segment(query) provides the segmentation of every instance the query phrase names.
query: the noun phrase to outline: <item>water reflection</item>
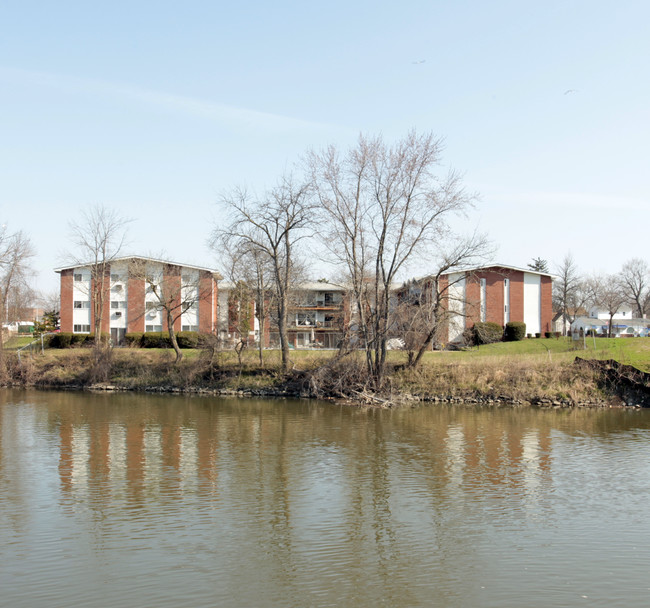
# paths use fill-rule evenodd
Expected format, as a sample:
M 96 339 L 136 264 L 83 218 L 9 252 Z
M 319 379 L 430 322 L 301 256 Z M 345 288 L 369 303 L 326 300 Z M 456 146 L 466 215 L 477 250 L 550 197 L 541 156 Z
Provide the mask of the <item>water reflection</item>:
M 588 586 L 594 606 L 614 599 L 597 571 L 598 556 L 615 546 L 620 553 L 610 571 L 628 584 L 627 605 L 633 605 L 644 586 L 639 551 L 647 558 L 650 535 L 644 514 L 650 493 L 648 412 L 500 410 L 436 407 L 394 411 L 363 411 L 319 403 L 247 401 L 163 396 L 69 394 L 5 391 L 0 413 L 0 531 L 11 540 L 0 549 L 0 560 L 11 565 L 0 580 L 12 605 L 278 605 L 417 606 L 518 605 L 561 606 L 579 598 L 578 590 Z

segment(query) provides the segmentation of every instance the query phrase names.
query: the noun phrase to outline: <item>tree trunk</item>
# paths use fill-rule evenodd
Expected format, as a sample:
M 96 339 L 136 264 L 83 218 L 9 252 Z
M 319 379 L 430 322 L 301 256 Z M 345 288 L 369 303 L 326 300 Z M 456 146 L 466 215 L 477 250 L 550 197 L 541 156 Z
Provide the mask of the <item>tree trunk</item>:
M 175 364 L 179 364 L 183 358 L 183 354 L 178 344 L 178 343 L 175 331 L 173 327 L 173 318 L 171 313 L 167 310 L 167 315 L 168 333 L 172 346 L 176 354 Z

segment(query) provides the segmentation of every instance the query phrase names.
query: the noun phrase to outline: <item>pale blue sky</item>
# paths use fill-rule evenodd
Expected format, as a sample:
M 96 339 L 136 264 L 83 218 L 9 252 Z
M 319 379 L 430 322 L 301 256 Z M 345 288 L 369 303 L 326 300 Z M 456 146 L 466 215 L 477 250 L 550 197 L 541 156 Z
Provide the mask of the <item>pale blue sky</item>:
M 362 132 L 396 140 L 412 128 L 445 137 L 445 162 L 464 174 L 467 188 L 480 192 L 480 201 L 466 222 L 466 230 L 485 229 L 499 246 L 498 260 L 523 267 L 535 256 L 558 262 L 569 249 L 584 272 L 615 272 L 629 257 L 649 258 L 646 237 L 650 223 L 650 188 L 648 176 L 650 129 L 650 3 L 583 1 L 518 2 L 239 2 L 19 2 L 7 0 L 0 5 L 0 221 L 30 234 L 38 251 L 39 288 L 53 290 L 70 221 L 82 208 L 101 203 L 135 219 L 131 227 L 132 252 L 163 254 L 174 260 L 211 266 L 216 260 L 204 244 L 214 223 L 222 216 L 217 204 L 219 193 L 239 184 L 263 190 L 307 149 L 331 143 L 347 146 Z

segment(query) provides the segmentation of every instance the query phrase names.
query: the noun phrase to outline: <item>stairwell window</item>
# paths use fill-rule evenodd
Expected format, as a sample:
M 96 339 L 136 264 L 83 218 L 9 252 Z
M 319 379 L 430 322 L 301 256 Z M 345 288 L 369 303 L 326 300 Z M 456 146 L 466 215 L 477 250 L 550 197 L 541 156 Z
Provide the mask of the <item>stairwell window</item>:
M 77 324 L 73 325 L 73 333 L 90 333 L 90 325 L 82 324 Z
M 90 302 L 88 301 L 74 301 L 73 304 L 73 308 L 78 309 L 89 309 L 90 307 Z

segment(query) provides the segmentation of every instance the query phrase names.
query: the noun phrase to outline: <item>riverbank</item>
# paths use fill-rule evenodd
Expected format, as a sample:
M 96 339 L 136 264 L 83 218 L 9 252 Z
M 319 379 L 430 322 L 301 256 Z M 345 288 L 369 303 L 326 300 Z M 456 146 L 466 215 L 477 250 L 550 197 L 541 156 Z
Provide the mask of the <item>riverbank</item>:
M 279 371 L 279 354 L 275 351 L 265 351 L 264 365 L 260 365 L 256 351 L 245 352 L 241 364 L 232 351 L 213 353 L 188 349 L 180 365 L 175 365 L 171 351 L 154 349 L 112 349 L 98 362 L 92 349 L 47 350 L 43 353 L 22 354 L 19 360 L 15 353 L 7 353 L 9 375 L 8 384 L 35 388 L 80 389 L 265 396 L 278 397 L 311 397 L 343 400 L 350 403 L 383 407 L 421 402 L 519 406 L 529 404 L 550 407 L 602 407 L 638 405 L 633 397 L 617 395 L 611 386 L 603 385 L 598 369 L 574 365 L 575 356 L 595 360 L 609 359 L 633 365 L 644 371 L 650 370 L 650 339 L 622 340 L 598 339 L 591 350 L 574 350 L 571 341 L 544 339 L 488 345 L 470 351 L 428 353 L 421 366 L 414 370 L 404 368 L 404 353 L 391 352 L 388 386 L 382 393 L 373 393 L 364 388 L 362 358 L 353 354 L 339 361 L 332 352 L 298 351 L 292 353 L 293 369 L 286 375 Z

